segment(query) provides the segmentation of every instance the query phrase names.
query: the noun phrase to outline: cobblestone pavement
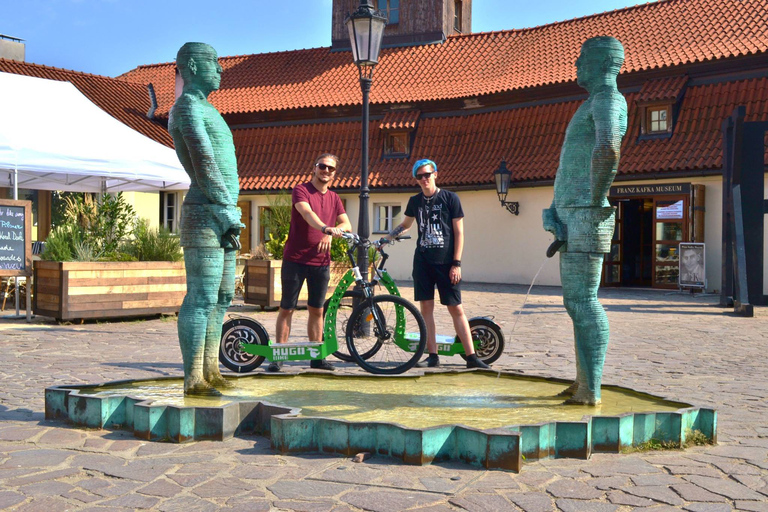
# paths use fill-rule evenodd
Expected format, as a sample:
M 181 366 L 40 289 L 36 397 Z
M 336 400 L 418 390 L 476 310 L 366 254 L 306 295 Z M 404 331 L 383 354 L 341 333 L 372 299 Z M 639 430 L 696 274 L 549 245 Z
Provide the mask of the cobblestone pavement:
M 739 510 L 768 511 L 768 382 L 765 359 L 768 317 L 739 318 L 715 306 L 718 298 L 653 291 L 601 290 L 611 325 L 612 336 L 603 381 L 716 409 L 719 413 L 719 445 L 684 450 L 594 455 L 589 461 L 565 459 L 528 463 L 520 474 L 483 470 L 461 464 L 438 464 L 416 468 L 379 456 L 360 464 L 332 456 L 287 456 L 275 454 L 264 437 L 246 437 L 217 442 L 179 444 L 144 442 L 123 431 L 87 431 L 44 420 L 44 388 L 51 385 L 87 383 L 182 374 L 175 318 L 62 326 L 38 317 L 31 326 L 22 320 L 0 319 L 0 508 L 18 511 L 103 510 L 296 510 L 300 511 L 359 510 L 386 511 L 408 509 L 436 511 L 458 510 L 593 511 L 665 510 L 714 511 Z M 465 285 L 465 306 L 469 315 L 490 314 L 503 325 L 508 349 L 494 367 L 547 376 L 572 378 L 574 374 L 572 331 L 557 288 L 536 287 L 522 310 L 526 289 L 520 286 Z M 273 332 L 276 314 L 240 304 L 231 310 L 256 317 Z M 450 332 L 450 318 L 441 309 L 438 332 Z M 300 336 L 307 312 L 297 312 L 293 332 Z M 443 359 L 449 368 L 463 362 L 456 357 Z

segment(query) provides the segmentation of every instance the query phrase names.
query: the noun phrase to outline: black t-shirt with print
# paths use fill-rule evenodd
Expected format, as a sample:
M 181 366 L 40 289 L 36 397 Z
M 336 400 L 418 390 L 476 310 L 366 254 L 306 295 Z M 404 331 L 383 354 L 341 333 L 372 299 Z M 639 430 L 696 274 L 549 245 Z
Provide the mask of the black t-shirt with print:
M 464 215 L 459 198 L 455 193 L 440 189 L 432 197 L 426 198 L 423 193 L 410 197 L 404 215 L 415 218 L 418 228 L 417 252 L 427 262 L 437 264 L 447 264 L 453 262 L 454 246 L 453 219 L 465 217 Z

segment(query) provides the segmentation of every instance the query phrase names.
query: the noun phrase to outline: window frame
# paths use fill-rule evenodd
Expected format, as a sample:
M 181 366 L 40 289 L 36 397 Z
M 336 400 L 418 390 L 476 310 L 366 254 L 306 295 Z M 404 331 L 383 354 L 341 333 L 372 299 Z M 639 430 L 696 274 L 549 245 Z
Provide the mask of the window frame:
M 385 132 L 385 137 L 383 151 L 384 157 L 393 158 L 406 158 L 410 155 L 411 145 L 411 132 L 407 130 L 389 130 Z M 405 152 L 397 152 L 394 148 L 394 139 L 402 137 L 405 147 Z
M 461 0 L 454 0 L 454 31 L 459 34 L 463 33 L 462 30 L 462 20 L 463 8 Z
M 181 200 L 179 192 L 164 192 L 162 198 L 162 202 L 161 206 L 162 208 L 161 225 L 172 233 L 179 233 L 179 228 L 180 216 Z M 169 207 L 172 208 L 172 217 L 170 220 L 170 228 L 169 225 L 169 220 L 168 216 L 169 208 L 168 201 L 169 203 L 169 197 L 173 197 L 174 204 Z
M 649 135 L 656 135 L 671 132 L 672 121 L 671 116 L 671 105 L 666 104 L 664 105 L 652 105 L 646 106 L 646 128 L 645 133 Z M 664 127 L 656 130 L 652 129 L 654 123 L 661 125 L 663 121 Z M 660 114 L 658 120 L 653 120 L 653 114 L 658 112 Z M 666 114 L 666 118 L 662 121 L 661 116 L 662 111 Z
M 378 0 L 377 3 L 378 10 L 386 14 L 387 22 L 388 25 L 395 25 L 399 24 L 400 16 L 400 9 L 399 0 Z M 392 12 L 396 12 L 397 19 L 394 21 L 392 21 Z M 392 5 L 393 1 L 397 2 L 397 6 L 393 8 Z
M 373 227 L 372 234 L 389 234 L 394 228 L 396 219 L 404 214 L 404 209 L 401 203 L 389 202 L 373 203 Z M 380 212 L 381 208 L 385 208 L 387 213 L 386 215 L 385 230 L 380 230 L 381 220 Z M 398 208 L 399 210 L 395 215 L 393 212 L 394 208 Z

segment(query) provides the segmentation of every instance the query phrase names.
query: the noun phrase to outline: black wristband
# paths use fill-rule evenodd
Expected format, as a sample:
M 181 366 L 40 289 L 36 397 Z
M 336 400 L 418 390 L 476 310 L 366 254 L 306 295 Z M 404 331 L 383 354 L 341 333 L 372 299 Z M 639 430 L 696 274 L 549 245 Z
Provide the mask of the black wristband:
M 327 226 L 323 226 L 321 230 L 322 234 L 326 234 L 326 229 L 329 227 Z
M 452 266 L 457 267 L 461 267 L 461 260 L 453 260 L 452 265 Z

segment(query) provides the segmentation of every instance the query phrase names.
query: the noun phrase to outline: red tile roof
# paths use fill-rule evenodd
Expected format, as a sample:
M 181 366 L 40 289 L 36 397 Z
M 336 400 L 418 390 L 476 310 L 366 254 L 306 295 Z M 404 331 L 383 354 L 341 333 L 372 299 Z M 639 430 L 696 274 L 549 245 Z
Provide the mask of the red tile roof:
M 137 131 L 148 137 L 169 147 L 173 147 L 172 139 L 163 125 L 149 120 L 146 116 L 150 103 L 148 92 L 145 84 L 47 66 L 4 59 L 0 58 L 0 72 L 4 72 L 41 78 L 60 81 L 69 81 L 84 95 L 103 110 L 115 118 Z
M 683 75 L 681 76 L 675 76 L 646 81 L 636 99 L 637 103 L 642 103 L 658 101 L 674 101 L 678 99 L 689 79 L 688 76 Z
M 573 81 L 575 77 L 575 61 L 584 40 L 597 35 L 611 35 L 622 41 L 626 50 L 626 59 L 622 72 L 629 73 L 766 52 L 768 48 L 768 2 L 764 0 L 662 0 L 650 3 L 528 29 L 451 36 L 442 44 L 382 49 L 371 94 L 372 104 L 400 103 L 471 97 Z M 226 57 L 219 60 L 224 70 L 222 88 L 211 95 L 211 102 L 224 114 L 361 104 L 357 72 L 347 52 L 318 48 L 285 52 Z M 125 79 L 155 85 L 160 103 L 159 114 L 166 115 L 174 99 L 174 63 L 140 66 L 121 76 Z
M 387 112 L 379 125 L 379 128 L 385 130 L 410 130 L 415 129 L 419 119 L 420 114 L 420 110 L 410 110 L 404 111 L 397 110 L 393 111 Z
M 381 159 L 385 133 L 378 129 L 380 121 L 371 121 L 370 184 L 372 188 L 415 187 L 410 172 L 411 165 L 419 158 L 430 158 L 438 162 L 440 183 L 449 186 L 492 185 L 492 174 L 504 157 L 516 183 L 553 179 L 559 163 L 559 155 L 567 124 L 581 102 L 573 101 L 470 115 L 447 117 L 426 117 L 420 121 L 411 157 L 406 159 Z M 629 130 L 623 142 L 619 175 L 636 175 L 672 171 L 698 171 L 722 168 L 722 151 L 721 122 L 737 105 L 747 105 L 747 121 L 768 121 L 768 77 L 740 81 L 688 87 L 671 138 L 638 141 L 639 129 L 638 108 L 634 105 L 639 93 L 626 95 L 630 111 Z M 310 178 L 311 165 L 318 154 L 329 151 L 339 155 L 340 163 L 334 188 L 339 189 L 358 188 L 361 128 L 359 122 L 330 122 L 289 126 L 274 126 L 234 130 L 242 191 L 287 189 Z

